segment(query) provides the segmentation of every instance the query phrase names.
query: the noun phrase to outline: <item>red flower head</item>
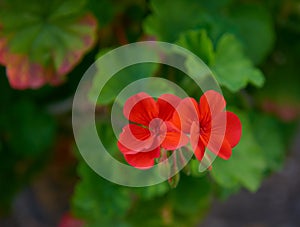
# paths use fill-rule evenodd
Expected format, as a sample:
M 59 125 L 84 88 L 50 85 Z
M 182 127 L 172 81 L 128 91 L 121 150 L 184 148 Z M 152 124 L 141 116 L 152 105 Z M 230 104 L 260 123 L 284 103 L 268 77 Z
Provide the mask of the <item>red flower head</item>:
M 167 94 L 162 95 L 155 101 L 152 97 L 145 93 L 142 92 L 130 97 L 125 103 L 123 111 L 125 117 L 131 122 L 123 128 L 123 130 L 119 137 L 118 143 L 118 147 L 123 154 L 127 162 L 131 165 L 137 168 L 144 169 L 151 168 L 154 164 L 154 160 L 160 156 L 160 149 L 161 147 L 167 150 L 174 150 L 188 143 L 188 137 L 181 132 L 172 122 L 173 116 L 176 106 L 180 103 L 181 99 L 175 95 Z
M 172 121 L 178 126 L 181 119 L 182 129 L 185 133 L 190 134 L 190 141 L 196 157 L 200 162 L 204 155 L 206 147 L 212 152 L 224 159 L 229 159 L 231 155 L 233 146 L 236 146 L 240 139 L 241 135 L 241 123 L 238 117 L 233 112 L 224 111 L 226 103 L 222 95 L 215 91 L 209 89 L 200 99 L 200 103 L 197 103 L 195 99 L 191 98 L 186 98 L 181 101 L 177 108 L 179 114 L 175 114 Z

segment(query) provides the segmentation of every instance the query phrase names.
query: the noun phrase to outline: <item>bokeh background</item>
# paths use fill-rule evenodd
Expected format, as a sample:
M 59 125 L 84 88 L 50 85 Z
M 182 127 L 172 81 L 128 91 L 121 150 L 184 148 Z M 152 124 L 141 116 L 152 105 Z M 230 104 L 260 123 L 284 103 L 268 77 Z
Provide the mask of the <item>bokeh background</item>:
M 139 226 L 211 226 L 215 227 L 240 226 L 300 226 L 300 177 L 300 120 L 300 70 L 299 66 L 300 40 L 300 2 L 296 0 L 94 0 L 65 0 L 43 1 L 0 0 L 0 227 L 20 227 Z M 93 172 L 82 159 L 76 147 L 72 130 L 72 100 L 78 84 L 84 73 L 98 57 L 119 46 L 143 40 L 165 41 L 179 45 L 192 51 L 210 67 L 221 87 L 227 102 L 228 109 L 233 111 L 240 117 L 243 127 L 243 135 L 240 143 L 234 150 L 230 161 L 216 159 L 210 172 L 198 173 L 198 161 L 193 160 L 176 178 L 158 185 L 145 188 L 129 188 L 110 183 Z M 99 98 L 96 112 L 99 137 L 115 158 L 123 159 L 116 146 L 116 138 L 112 131 L 110 123 L 110 110 L 116 96 L 127 84 L 144 77 L 162 77 L 178 84 L 191 96 L 198 99 L 203 92 L 183 73 L 166 66 L 143 64 L 121 71 L 110 80 Z M 193 71 L 193 65 L 186 59 L 181 60 L 188 70 Z

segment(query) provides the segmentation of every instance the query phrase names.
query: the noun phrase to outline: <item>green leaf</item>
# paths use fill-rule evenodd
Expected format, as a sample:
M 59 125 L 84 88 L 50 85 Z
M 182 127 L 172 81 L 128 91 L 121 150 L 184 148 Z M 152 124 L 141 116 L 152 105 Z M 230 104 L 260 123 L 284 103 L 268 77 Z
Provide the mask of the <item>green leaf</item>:
M 267 56 L 270 52 L 273 46 L 275 39 L 275 35 L 273 22 L 270 13 L 260 4 L 248 4 L 250 3 L 236 6 L 230 12 L 229 16 L 236 28 L 233 33 L 242 41 L 246 55 L 256 64 L 261 63 Z
M 77 185 L 75 189 L 75 193 L 72 200 L 72 206 L 74 213 L 77 217 L 81 218 L 87 221 L 87 226 L 125 226 L 121 224 L 123 219 L 129 206 L 131 201 L 129 191 L 124 187 L 119 186 L 106 180 L 102 178 L 98 175 L 85 164 L 82 160 L 79 165 L 78 170 L 81 181 Z
M 191 51 L 200 58 L 208 65 L 210 65 L 214 63 L 215 57 L 213 45 L 212 41 L 210 39 L 207 34 L 206 30 L 191 30 L 193 31 L 188 31 L 180 35 L 178 41 L 175 43 L 180 46 L 184 47 Z
M 236 92 L 247 86 L 249 82 L 259 87 L 263 85 L 264 81 L 263 75 L 259 69 L 255 68 L 249 59 L 244 54 L 242 46 L 238 40 L 233 35 L 227 34 L 223 35 L 216 44 L 216 49 L 214 51 L 212 42 L 205 30 L 195 30 L 193 31 L 189 31 L 182 33 L 177 43 L 183 47 L 191 51 L 203 60 L 211 69 L 220 85 L 221 85 L 227 88 L 232 92 Z M 193 58 L 188 58 L 186 61 L 186 66 L 189 72 L 195 74 L 195 64 L 193 64 Z
M 155 185 L 141 188 L 133 189 L 133 191 L 137 194 L 144 200 L 150 200 L 156 198 L 154 197 L 159 197 L 165 195 L 170 189 L 170 187 L 167 182 L 165 182 Z
M 97 103 L 101 105 L 105 105 L 109 104 L 115 100 L 118 95 L 125 87 L 131 83 L 143 78 L 150 77 L 155 73 L 159 66 L 158 64 L 154 63 L 140 63 L 129 66 L 121 70 L 114 75 L 107 81 L 105 85 L 102 89 L 99 96 L 98 84 L 104 80 L 102 79 L 106 79 L 111 69 L 116 66 L 120 62 L 124 61 L 129 58 L 131 53 L 125 53 L 124 56 L 113 54 L 113 60 L 109 61 L 111 65 L 104 66 L 106 67 L 101 67 L 97 68 L 96 74 L 94 78 L 92 87 L 89 93 L 90 98 L 93 99 L 98 96 Z M 97 55 L 97 59 L 98 58 L 105 54 L 110 50 L 104 49 Z M 142 54 L 155 54 L 155 58 L 158 53 L 152 52 L 154 53 L 139 53 Z
M 286 149 L 284 145 L 283 133 L 278 120 L 270 116 L 256 113 L 251 116 L 252 127 L 256 140 L 263 150 L 263 154 L 264 154 L 267 165 L 268 170 L 273 171 L 279 170 L 282 167 L 285 155 L 285 151 Z
M 107 117 L 102 118 L 104 119 L 98 119 L 96 123 L 96 127 L 99 138 L 110 155 L 117 159 L 119 161 L 126 163 L 124 160 L 122 153 L 120 151 L 117 146 L 117 136 L 119 135 L 115 135 L 109 118 Z
M 152 14 L 146 20 L 144 24 L 144 29 L 148 34 L 156 36 L 160 40 L 171 42 L 177 40 L 180 34 L 192 29 L 206 29 L 209 35 L 213 40 L 214 43 L 223 35 L 227 33 L 234 34 L 242 44 L 245 51 L 246 56 L 250 58 L 255 64 L 259 64 L 264 60 L 271 50 L 273 46 L 275 37 L 274 26 L 269 11 L 260 4 L 237 2 L 230 0 L 193 1 L 175 0 L 171 2 L 167 1 L 162 2 L 153 0 L 151 2 Z
M 203 12 L 201 6 L 197 0 L 184 1 L 180 0 L 167 0 L 163 1 L 157 0 L 153 0 L 149 3 L 151 3 L 152 14 L 146 19 L 143 26 L 146 33 L 155 36 L 161 40 L 171 42 L 173 42 L 177 40 L 180 33 L 190 29 L 194 29 L 197 25 Z
M 2 48 L 3 56 L 3 61 L 7 68 L 7 73 L 11 86 L 18 89 L 33 88 L 37 88 L 48 82 L 52 84 L 57 84 L 63 81 L 63 77 L 72 70 L 74 66 L 78 63 L 83 55 L 92 47 L 95 42 L 96 28 L 97 26 L 95 18 L 84 10 L 85 0 L 65 1 L 60 1 L 56 0 L 49 2 L 44 2 L 33 0 L 26 1 L 26 5 L 18 0 L 11 1 L 4 1 L 3 5 L 0 9 L 0 21 L 1 25 L 0 38 L 6 41 Z
M 102 90 L 99 97 L 98 102 L 98 104 L 102 104 L 103 105 L 111 103 L 117 96 L 121 90 L 131 83 L 143 78 L 152 76 L 157 69 L 157 64 L 149 63 L 141 63 L 139 64 L 133 65 L 126 68 L 122 70 L 113 76 L 108 82 Z
M 201 178 L 193 178 L 182 175 L 182 179 L 177 188 L 170 191 L 170 187 L 166 181 L 160 184 L 142 188 L 130 188 L 114 184 L 100 177 L 88 167 L 82 159 L 77 170 L 81 179 L 77 185 L 72 200 L 72 210 L 77 217 L 85 220 L 87 226 L 139 226 L 141 222 L 146 226 L 192 226 L 199 222 L 199 218 L 203 217 L 211 201 L 211 196 L 210 183 L 206 175 Z M 186 188 L 187 185 L 194 186 Z
M 130 211 L 127 217 L 132 226 L 140 226 L 142 222 L 144 226 L 172 227 L 173 226 L 183 227 L 188 226 L 195 226 L 204 216 L 206 214 L 207 210 L 211 203 L 211 186 L 207 177 L 197 178 L 188 177 L 182 174 L 181 179 L 177 187 L 173 189 L 167 194 L 163 196 L 144 201 L 137 201 L 137 204 Z M 148 190 L 144 188 L 140 190 Z
M 225 7 L 233 3 L 235 1 L 231 0 L 202 0 L 201 3 L 206 10 L 210 12 L 216 12 L 221 10 Z
M 282 166 L 284 160 L 285 148 L 282 129 L 278 121 L 274 118 L 267 115 L 251 112 L 249 115 L 234 108 L 234 111 L 239 117 L 242 123 L 242 137 L 240 142 L 233 150 L 233 154 L 229 160 L 224 160 L 217 158 L 213 164 L 211 174 L 214 179 L 219 185 L 225 189 L 227 195 L 230 192 L 235 192 L 242 186 L 253 192 L 259 188 L 262 180 L 269 172 L 279 170 Z
M 258 143 L 252 133 L 251 124 L 246 114 L 235 110 L 235 112 L 239 117 L 241 121 L 242 125 L 242 137 L 240 143 L 233 149 L 233 153 L 230 159 L 225 161 L 219 158 L 216 159 L 212 165 L 212 169 L 211 174 L 215 181 L 221 186 L 226 188 L 230 188 L 234 190 L 242 186 L 253 192 L 258 189 L 264 176 L 264 173 L 267 167 L 267 162 L 265 158 L 264 151 Z
M 264 83 L 264 77 L 261 71 L 253 66 L 252 62 L 244 55 L 242 46 L 239 42 L 234 36 L 229 34 L 224 34 L 220 39 L 217 44 L 216 48 L 215 57 L 215 63 L 211 66 L 213 71 L 219 83 L 229 89 L 230 91 L 235 92 L 245 87 L 249 82 L 258 87 L 261 87 Z
M 181 176 L 181 180 L 177 188 L 171 191 L 169 197 L 170 195 L 170 201 L 177 213 L 183 215 L 200 214 L 198 217 L 199 218 L 204 216 L 204 214 L 201 215 L 198 211 L 203 211 L 207 209 L 210 205 L 211 199 L 212 199 L 211 194 L 211 185 L 207 176 L 208 175 L 197 178 L 189 177 L 182 174 Z M 187 185 L 193 186 L 188 188 Z M 185 194 L 187 196 L 182 196 Z

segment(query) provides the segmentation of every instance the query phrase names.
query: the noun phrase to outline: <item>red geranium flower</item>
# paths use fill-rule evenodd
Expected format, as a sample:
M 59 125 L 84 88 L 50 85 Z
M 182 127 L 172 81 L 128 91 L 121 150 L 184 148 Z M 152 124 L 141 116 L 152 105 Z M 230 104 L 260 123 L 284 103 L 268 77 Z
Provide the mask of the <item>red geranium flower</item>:
M 174 114 L 173 121 L 176 125 L 180 125 L 179 120 L 181 120 L 182 130 L 186 133 L 190 134 L 190 142 L 196 158 L 201 161 L 204 155 L 206 147 L 215 154 L 224 159 L 229 159 L 232 153 L 232 148 L 238 144 L 241 136 L 241 123 L 238 117 L 233 112 L 224 111 L 226 103 L 222 95 L 215 91 L 209 90 L 202 95 L 198 104 L 194 98 L 186 98 L 181 101 L 177 108 L 178 114 Z
M 188 143 L 188 137 L 181 132 L 172 122 L 174 112 L 176 107 L 182 99 L 172 94 L 165 94 L 161 96 L 155 101 L 152 97 L 145 93 L 141 92 L 129 98 L 125 103 L 123 111 L 125 117 L 131 122 L 123 128 L 123 130 L 119 137 L 118 143 L 118 147 L 123 154 L 127 162 L 131 165 L 137 168 L 144 169 L 151 168 L 154 164 L 156 158 L 160 157 L 160 151 L 161 147 L 167 150 L 174 150 Z

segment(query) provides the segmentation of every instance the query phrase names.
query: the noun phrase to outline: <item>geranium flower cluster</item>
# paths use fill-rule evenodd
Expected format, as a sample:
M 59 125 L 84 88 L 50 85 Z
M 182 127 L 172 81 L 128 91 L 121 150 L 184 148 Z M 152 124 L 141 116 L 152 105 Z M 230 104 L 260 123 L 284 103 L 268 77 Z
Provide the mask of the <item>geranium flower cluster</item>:
M 125 117 L 129 120 L 129 124 L 124 126 L 118 140 L 118 147 L 127 162 L 134 167 L 141 169 L 147 169 L 152 167 L 161 156 L 162 150 L 175 151 L 180 148 L 189 144 L 193 151 L 196 158 L 200 161 L 203 159 L 206 148 L 218 156 L 224 159 L 229 159 L 232 153 L 232 148 L 238 144 L 241 136 L 241 123 L 238 117 L 234 113 L 224 110 L 226 106 L 226 102 L 221 94 L 213 90 L 209 90 L 202 95 L 199 102 L 194 99 L 189 97 L 182 99 L 172 94 L 163 94 L 156 100 L 146 93 L 142 92 L 132 96 L 126 101 L 123 111 Z

